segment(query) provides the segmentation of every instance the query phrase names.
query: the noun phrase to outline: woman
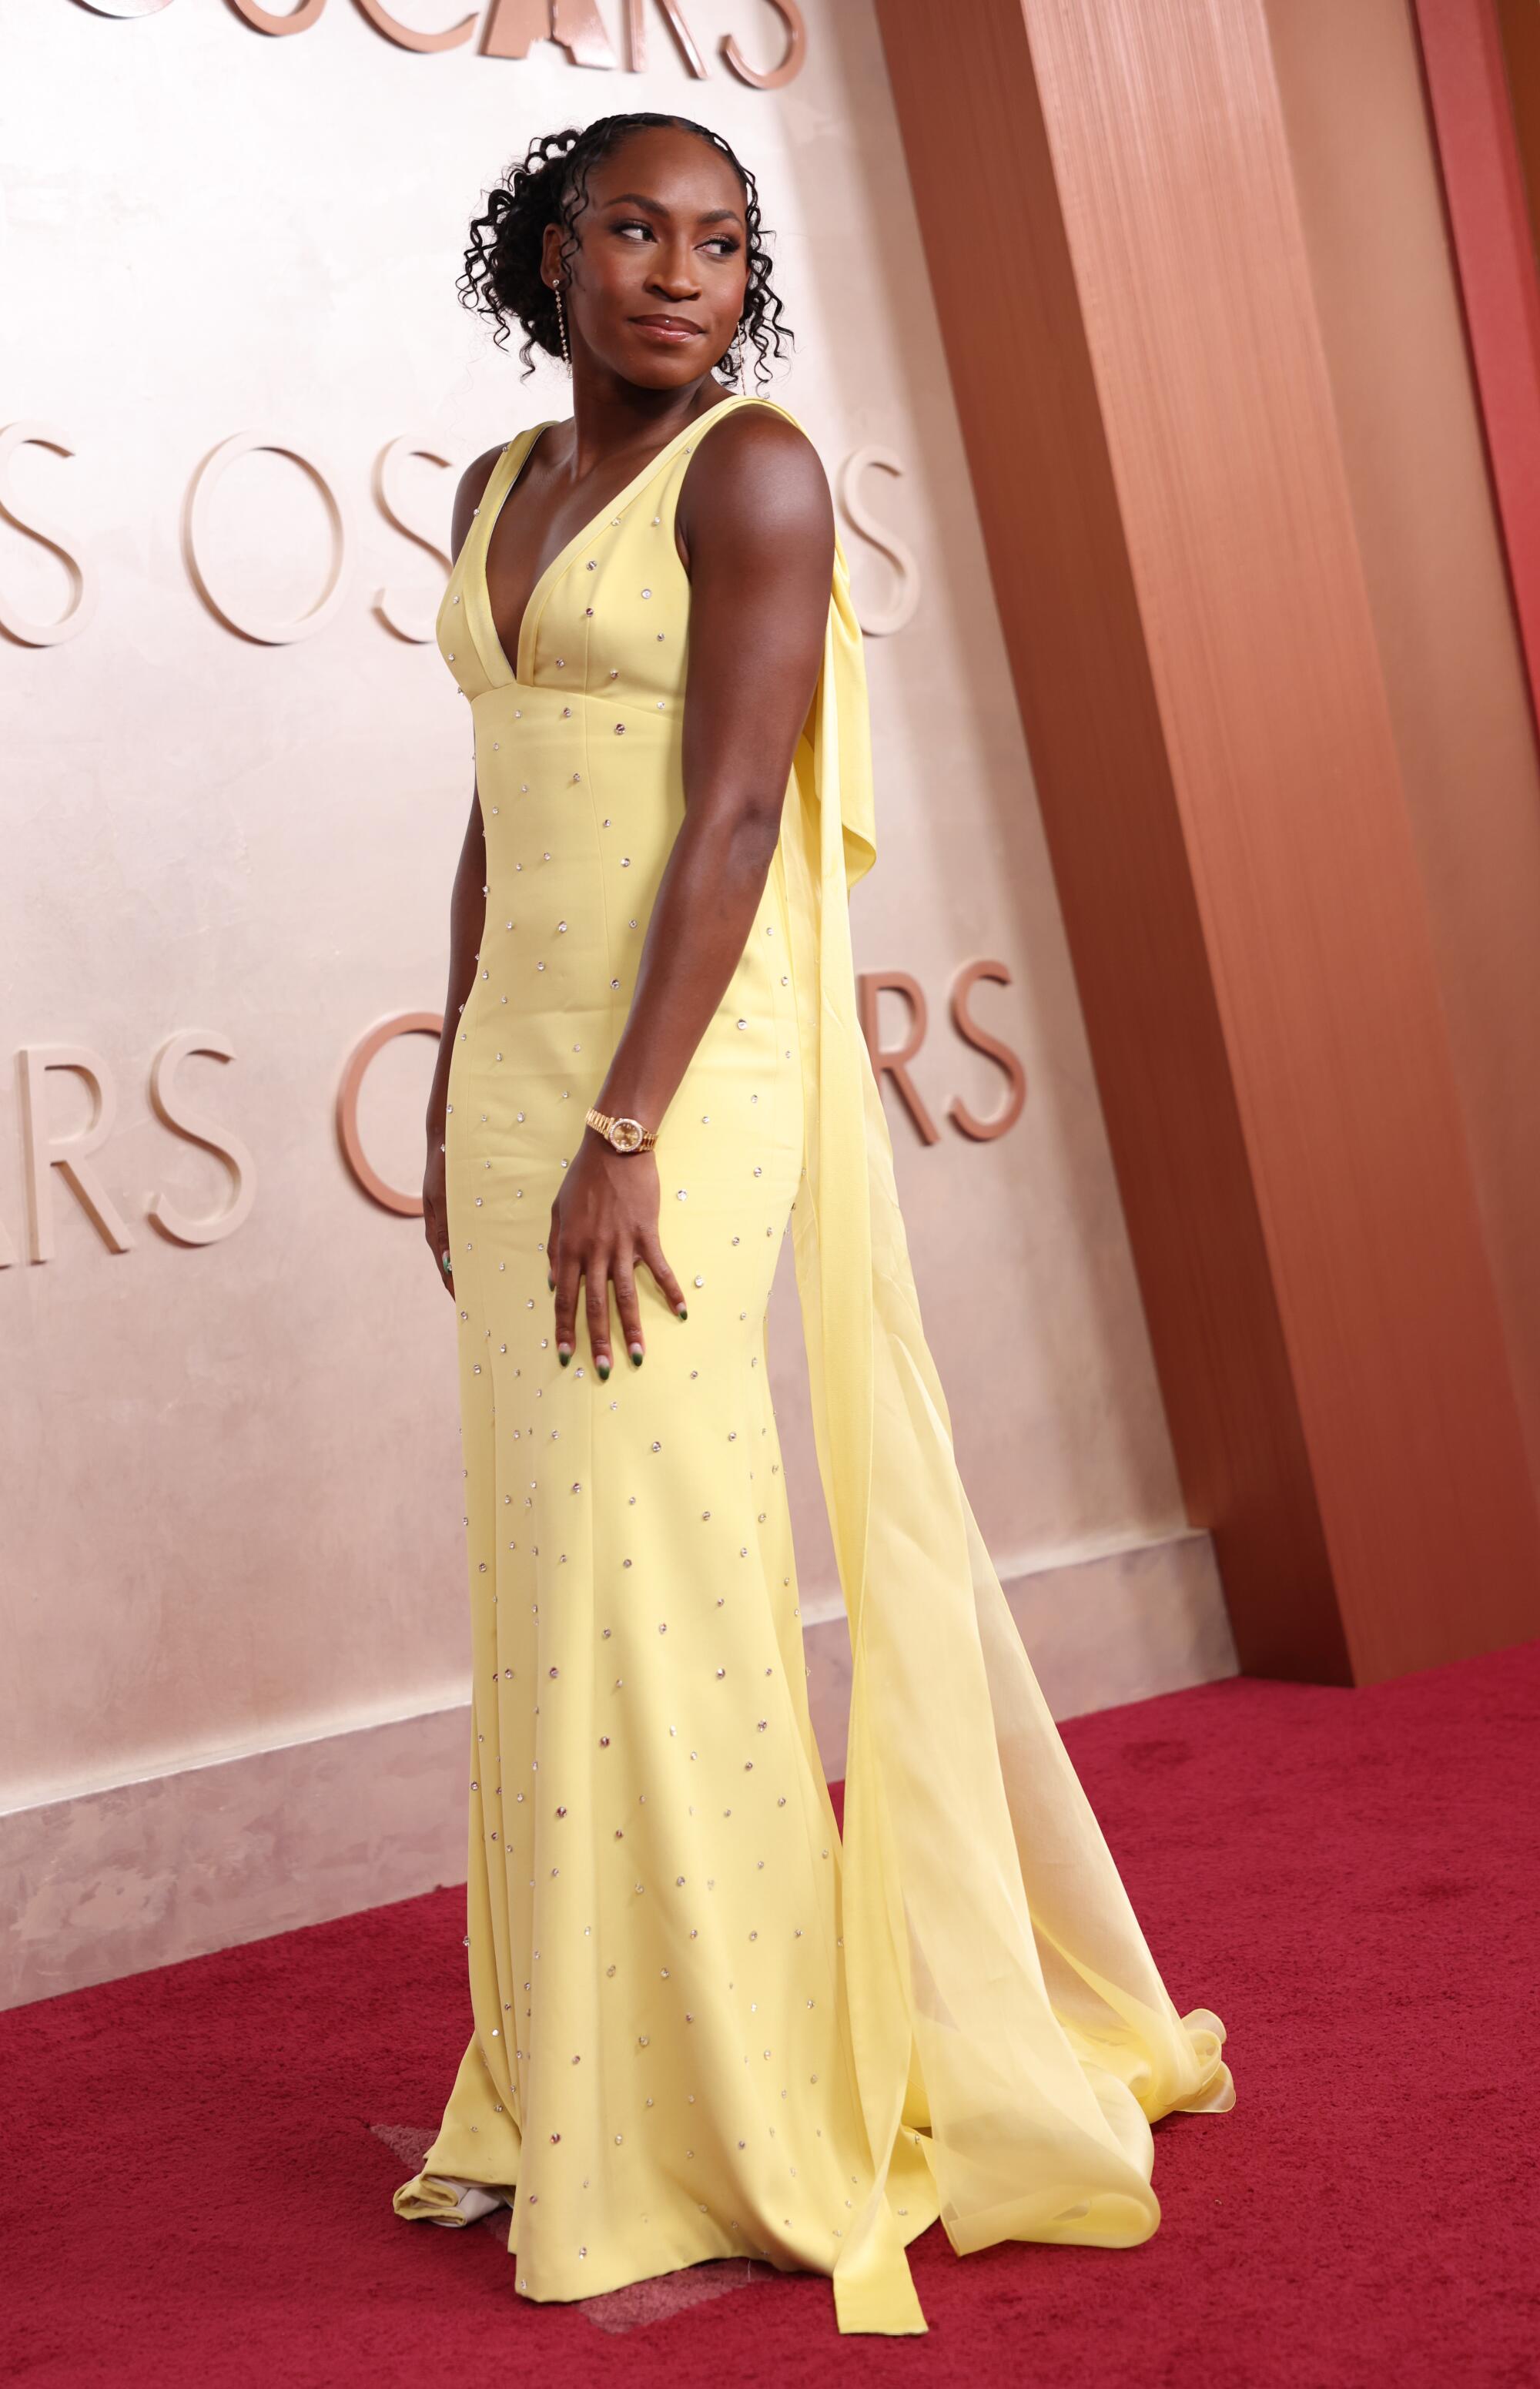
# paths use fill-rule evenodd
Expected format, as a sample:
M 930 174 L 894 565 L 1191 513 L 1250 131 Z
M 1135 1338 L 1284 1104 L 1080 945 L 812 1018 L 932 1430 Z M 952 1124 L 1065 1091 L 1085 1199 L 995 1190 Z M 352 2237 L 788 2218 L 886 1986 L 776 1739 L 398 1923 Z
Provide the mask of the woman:
M 471 466 L 459 490 L 439 644 L 474 713 L 477 793 L 452 900 L 451 990 L 428 1118 L 426 1230 L 457 1312 L 475 1663 L 467 1937 L 474 2027 L 438 2137 L 396 2212 L 458 2225 L 506 2201 L 518 2290 L 536 2300 L 581 2298 L 706 2258 L 745 2254 L 830 2275 L 841 2331 L 923 2332 L 905 2247 L 937 2217 L 959 2254 L 1007 2238 L 1133 2245 L 1155 2229 L 1151 2120 L 1232 2101 L 1215 2016 L 1175 2012 L 1046 1709 L 957 1475 L 945 1399 L 920 1325 L 881 1102 L 858 1024 L 846 894 L 875 856 L 861 643 L 821 465 L 789 413 L 742 390 L 744 342 L 780 342 L 753 179 L 718 136 L 684 119 L 624 115 L 537 143 L 474 228 L 465 294 L 571 365 L 574 418 L 534 426 Z M 818 1453 L 852 1632 L 853 1675 L 843 1846 L 809 1721 L 788 1511 L 768 1382 L 765 1306 L 789 1221 L 805 1327 Z

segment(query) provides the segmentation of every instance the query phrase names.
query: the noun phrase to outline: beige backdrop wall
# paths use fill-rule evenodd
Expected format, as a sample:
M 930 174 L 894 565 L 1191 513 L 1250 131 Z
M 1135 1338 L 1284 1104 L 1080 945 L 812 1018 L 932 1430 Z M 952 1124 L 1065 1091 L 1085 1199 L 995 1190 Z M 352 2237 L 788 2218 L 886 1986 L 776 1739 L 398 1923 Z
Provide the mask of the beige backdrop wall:
M 0 594 L 6 623 L 64 617 L 78 596 L 65 565 L 18 522 L 45 523 L 83 569 L 91 618 L 57 642 L 0 639 L 0 733 L 9 762 L 1 918 L 7 1075 L 0 1150 L 6 1671 L 0 1682 L 0 1859 L 19 1923 L 3 1998 L 21 1999 L 406 1893 L 462 1874 L 465 1615 L 452 1316 L 416 1222 L 368 1199 L 339 1150 L 333 1108 L 349 1052 L 376 1020 L 443 1002 L 448 891 L 471 790 L 468 720 L 429 638 L 455 472 L 490 442 L 568 408 L 564 375 L 543 361 L 530 382 L 454 300 L 465 225 L 484 187 L 536 134 L 622 109 L 677 109 L 722 131 L 755 171 L 796 351 L 772 386 L 817 440 L 834 482 L 869 645 L 883 852 L 854 909 L 858 965 L 914 975 L 930 1014 L 911 1074 L 942 1133 L 926 1145 L 891 1088 L 886 1098 L 920 1290 L 972 1498 L 1059 1714 L 1228 1672 L 1235 1661 L 1206 1539 L 1186 1527 L 872 24 L 863 0 L 813 0 L 804 68 L 779 91 L 749 88 L 721 60 L 725 34 L 761 70 L 782 55 L 783 26 L 762 0 L 693 0 L 686 12 L 708 73 L 694 78 L 654 7 L 645 72 L 582 70 L 544 42 L 524 61 L 405 51 L 340 0 L 307 32 L 274 40 L 196 0 L 132 20 L 51 0 L 10 27 L 6 114 L 10 295 L 1 428 L 31 423 L 71 453 L 32 442 L 1 458 Z M 245 430 L 299 449 L 324 475 L 347 528 L 337 605 L 314 635 L 271 645 L 235 635 L 197 593 L 183 524 L 198 466 Z M 302 615 L 325 584 L 332 537 L 317 486 L 284 455 L 255 454 L 221 484 L 201 554 L 214 590 L 272 617 Z M 830 1774 L 842 1769 L 846 1636 L 810 1451 L 788 1246 L 772 1310 L 776 1396 L 789 1452 L 816 1714 Z M 158 1118 L 149 1079 L 158 1052 L 183 1030 L 228 1044 L 181 1063 L 175 1088 L 248 1153 L 249 1213 L 216 1242 L 172 1242 L 146 1216 L 155 1196 L 200 1220 L 232 1202 L 231 1169 Z M 46 1168 L 51 1257 L 29 1217 L 24 1111 L 41 1138 L 69 1139 L 91 1116 L 87 1083 L 44 1048 L 98 1055 L 117 1108 L 88 1165 L 128 1232 L 116 1252 L 57 1168 Z M 368 1073 L 359 1123 L 371 1161 L 397 1187 L 418 1185 L 429 1040 L 390 1044 Z M 973 1014 L 1025 1067 L 1026 1106 L 1005 1135 L 974 1142 L 948 1115 L 953 1098 L 987 1118 L 1010 1090 L 948 1017 L 954 975 L 982 956 L 1010 974 L 974 990 Z M 457 23 L 465 6 L 412 0 L 415 27 Z M 599 10 L 623 60 L 624 10 Z

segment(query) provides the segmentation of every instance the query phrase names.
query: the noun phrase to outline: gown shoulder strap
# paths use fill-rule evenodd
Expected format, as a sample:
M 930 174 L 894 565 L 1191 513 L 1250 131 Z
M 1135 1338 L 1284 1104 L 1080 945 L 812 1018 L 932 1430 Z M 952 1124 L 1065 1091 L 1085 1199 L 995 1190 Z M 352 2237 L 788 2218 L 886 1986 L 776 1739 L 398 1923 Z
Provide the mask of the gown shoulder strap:
M 755 392 L 738 392 L 734 391 L 699 421 L 694 431 L 696 441 L 719 422 L 749 406 L 768 407 L 781 414 L 807 436 L 806 429 L 792 410 L 780 402 Z
M 491 528 L 534 441 L 556 419 L 551 418 L 528 426 L 508 441 L 495 457 L 472 515 L 472 520 L 452 562 L 452 572 L 457 577 L 484 554 Z

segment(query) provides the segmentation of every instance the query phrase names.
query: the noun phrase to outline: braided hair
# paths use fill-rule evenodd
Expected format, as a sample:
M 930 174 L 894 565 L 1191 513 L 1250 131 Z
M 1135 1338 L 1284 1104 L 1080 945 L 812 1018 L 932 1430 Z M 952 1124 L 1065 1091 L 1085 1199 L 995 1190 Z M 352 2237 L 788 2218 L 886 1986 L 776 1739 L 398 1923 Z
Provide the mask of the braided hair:
M 767 351 L 779 358 L 783 338 L 795 346 L 795 336 L 781 325 L 782 302 L 770 286 L 767 241 L 774 236 L 761 230 L 757 184 L 722 135 L 685 117 L 669 113 L 633 112 L 607 115 L 580 130 L 573 128 L 540 136 L 486 196 L 486 211 L 472 220 L 464 272 L 456 286 L 462 303 L 491 320 L 494 344 L 504 345 L 515 321 L 526 332 L 519 351 L 527 376 L 534 371 L 530 351 L 537 346 L 554 358 L 561 354 L 554 294 L 541 272 L 545 226 L 561 224 L 564 264 L 579 246 L 577 222 L 588 204 L 588 176 L 592 166 L 637 131 L 669 126 L 710 141 L 731 161 L 745 193 L 747 280 L 738 339 L 754 341 L 756 381 L 768 380 Z

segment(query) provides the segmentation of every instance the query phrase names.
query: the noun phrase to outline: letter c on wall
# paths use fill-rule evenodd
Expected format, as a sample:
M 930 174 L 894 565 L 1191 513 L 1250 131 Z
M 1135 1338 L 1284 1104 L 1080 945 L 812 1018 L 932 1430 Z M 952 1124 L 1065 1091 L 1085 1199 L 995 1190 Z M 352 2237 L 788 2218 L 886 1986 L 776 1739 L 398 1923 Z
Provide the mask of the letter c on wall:
M 422 1216 L 421 1189 L 408 1194 L 389 1186 L 374 1169 L 362 1149 L 357 1122 L 358 1100 L 363 1080 L 372 1061 L 386 1044 L 397 1037 L 416 1032 L 439 1037 L 443 1027 L 442 1015 L 427 1012 L 412 1012 L 387 1016 L 369 1029 L 349 1057 L 337 1094 L 337 1134 L 347 1163 L 363 1191 L 383 1207 L 402 1216 Z

